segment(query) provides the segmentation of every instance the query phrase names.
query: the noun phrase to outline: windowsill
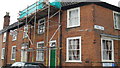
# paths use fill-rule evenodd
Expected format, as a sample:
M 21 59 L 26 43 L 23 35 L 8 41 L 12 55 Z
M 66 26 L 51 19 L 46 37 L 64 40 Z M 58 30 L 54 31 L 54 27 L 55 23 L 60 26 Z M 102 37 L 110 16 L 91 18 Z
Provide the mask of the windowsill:
M 38 35 L 40 35 L 44 34 L 44 32 L 42 33 L 38 33 Z
M 113 28 L 116 30 L 120 30 L 119 28 Z
M 81 25 L 76 25 L 72 26 L 67 26 L 68 29 L 71 28 L 79 27 Z
M 17 40 L 12 40 L 13 42 Z
M 13 61 L 15 61 L 15 59 L 10 59 Z
M 38 62 L 45 62 L 43 61 L 35 60 Z
M 102 60 L 102 62 L 116 62 L 113 60 Z
M 70 63 L 68 62 L 73 63 L 82 63 L 82 61 L 64 61 L 66 62 Z
M 29 38 L 27 37 L 23 37 L 23 39 Z

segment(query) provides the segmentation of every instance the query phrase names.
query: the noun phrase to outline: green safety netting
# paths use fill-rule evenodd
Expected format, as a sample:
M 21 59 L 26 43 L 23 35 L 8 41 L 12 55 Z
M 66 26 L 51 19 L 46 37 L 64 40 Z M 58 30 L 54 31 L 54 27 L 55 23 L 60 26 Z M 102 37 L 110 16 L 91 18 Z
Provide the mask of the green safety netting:
M 44 5 L 42 2 L 45 0 L 42 0 L 38 1 L 38 2 L 33 4 L 22 11 L 20 13 L 20 17 L 18 18 L 22 18 L 34 12 L 39 9 L 42 9 Z M 60 0 L 49 0 L 50 5 L 56 7 L 57 8 L 61 8 L 61 5 Z

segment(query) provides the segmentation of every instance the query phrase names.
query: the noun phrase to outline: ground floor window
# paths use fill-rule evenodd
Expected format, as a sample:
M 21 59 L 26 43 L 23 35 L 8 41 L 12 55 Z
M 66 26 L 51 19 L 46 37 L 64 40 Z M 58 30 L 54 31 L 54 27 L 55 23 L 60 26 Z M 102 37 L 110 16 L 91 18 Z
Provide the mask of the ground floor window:
M 2 48 L 1 59 L 4 59 L 5 53 L 5 48 Z
M 108 38 L 102 38 L 101 42 L 102 46 L 101 44 L 102 48 L 101 46 L 102 56 L 102 61 L 105 62 L 103 61 L 108 62 L 112 61 L 113 63 L 114 59 L 114 53 L 113 40 Z
M 38 42 L 37 45 L 37 52 L 36 57 L 36 61 L 44 61 L 44 52 L 43 48 L 44 46 L 44 42 L 42 41 L 43 42 Z
M 69 62 L 81 62 L 81 37 L 69 37 L 71 38 L 67 38 L 67 59 L 65 59 Z
M 16 56 L 16 46 L 12 46 L 11 56 L 11 60 L 15 60 Z
M 22 46 L 21 49 L 21 61 L 23 62 L 27 62 L 27 50 L 26 52 L 27 46 Z

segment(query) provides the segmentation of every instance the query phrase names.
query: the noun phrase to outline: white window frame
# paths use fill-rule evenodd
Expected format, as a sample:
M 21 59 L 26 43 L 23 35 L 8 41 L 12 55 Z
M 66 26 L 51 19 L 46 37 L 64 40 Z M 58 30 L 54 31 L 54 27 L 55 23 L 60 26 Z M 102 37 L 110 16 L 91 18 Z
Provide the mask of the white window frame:
M 75 27 L 80 26 L 80 7 L 76 7 L 78 8 L 74 8 L 67 10 L 67 28 Z M 69 20 L 70 22 L 69 17 L 69 12 L 74 10 L 78 10 L 78 25 L 75 25 L 69 26 Z
M 28 36 L 27 32 L 28 34 L 28 25 L 25 25 L 24 27 L 23 38 L 27 38 Z M 26 32 L 26 30 L 27 30 L 27 31 Z
M 1 55 L 1 59 L 4 59 L 5 55 L 5 48 L 2 48 Z
M 115 19 L 115 14 L 119 14 L 120 16 L 120 13 L 115 11 L 113 11 L 113 16 L 114 24 L 114 29 L 116 29 L 120 30 L 120 28 L 115 27 L 116 24 L 118 25 L 118 23 L 114 23 L 116 22 L 115 21 L 114 17 Z M 119 27 L 120 25 L 119 23 Z
M 81 59 L 81 50 L 82 52 L 81 47 L 81 36 L 77 36 L 79 37 L 70 37 L 66 39 L 67 43 L 65 44 L 67 44 L 66 49 L 66 62 L 82 62 Z M 80 60 L 69 60 L 69 57 L 68 53 L 69 55 L 68 51 L 69 41 L 69 39 L 79 39 L 80 44 L 79 42 L 80 48 Z
M 16 41 L 17 39 L 17 29 L 16 29 L 12 31 L 16 34 L 12 34 L 12 41 Z
M 13 46 L 12 47 L 11 54 L 11 60 L 15 60 L 16 58 L 16 50 L 15 51 L 15 58 L 12 58 L 13 56 L 13 48 L 15 47 L 15 50 L 16 48 L 16 46 Z
M 7 37 L 7 33 L 5 32 L 3 35 L 3 42 L 6 42 Z
M 101 40 L 101 55 L 102 59 L 101 57 L 102 61 L 103 62 L 114 62 L 114 43 L 113 39 L 106 37 L 102 37 Z M 104 60 L 103 57 L 103 44 L 102 40 L 108 40 L 112 41 L 112 52 L 113 50 L 112 55 L 112 60 Z
M 38 34 L 43 34 L 45 32 L 45 28 L 44 28 L 44 32 L 40 33 L 39 31 L 41 30 L 39 30 L 40 26 L 39 28 L 40 24 L 41 26 L 40 21 L 44 20 L 44 22 L 41 23 L 44 23 L 44 27 L 45 27 L 45 18 L 41 18 L 43 19 L 38 20 Z
M 44 50 L 43 53 L 43 59 L 41 60 L 38 58 L 38 51 L 36 51 L 36 61 L 40 61 L 44 61 Z M 41 47 L 38 47 L 38 44 L 44 44 L 44 41 L 40 41 L 42 42 L 37 42 L 37 48 L 39 48 Z

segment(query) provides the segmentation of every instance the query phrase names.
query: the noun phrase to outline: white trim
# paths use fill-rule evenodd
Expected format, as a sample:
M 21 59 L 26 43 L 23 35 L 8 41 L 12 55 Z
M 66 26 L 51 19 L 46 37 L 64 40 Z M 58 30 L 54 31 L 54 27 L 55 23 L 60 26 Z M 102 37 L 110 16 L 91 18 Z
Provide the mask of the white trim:
M 43 60 L 38 60 L 37 54 L 39 54 L 37 52 L 39 51 L 36 51 L 36 61 L 44 61 L 44 57 Z M 39 41 L 41 42 L 37 42 L 37 49 L 38 47 L 39 49 L 38 44 L 44 44 L 44 41 Z
M 49 45 L 50 47 L 51 43 L 55 42 L 56 46 L 57 45 L 56 40 L 53 40 L 48 43 L 50 43 Z M 50 55 L 51 49 L 49 49 L 49 68 L 50 68 Z M 56 59 L 55 60 L 55 67 L 56 65 Z M 56 57 L 56 55 L 54 56 Z
M 1 55 L 1 59 L 4 59 L 5 55 L 5 48 L 2 48 Z M 4 53 L 3 55 L 3 51 L 4 49 Z
M 73 63 L 78 63 L 76 62 L 81 63 L 83 62 L 81 61 L 73 61 L 72 60 Z M 70 62 L 72 61 L 65 61 L 66 62 Z
M 76 7 L 78 8 L 74 8 L 67 10 L 67 28 L 75 27 L 80 26 L 80 7 Z M 69 26 L 69 12 L 73 10 L 78 10 L 78 21 L 79 19 L 78 24 L 78 25 Z
M 105 37 L 102 37 L 101 40 L 101 56 L 102 62 L 115 62 L 114 59 L 114 43 L 113 39 Z M 102 40 L 108 40 L 112 41 L 112 51 L 113 49 L 112 56 L 112 60 L 103 60 L 103 52 L 102 48 L 103 50 L 103 45 Z
M 70 37 L 65 40 L 67 41 L 66 44 L 67 44 L 66 49 L 66 62 L 82 62 L 81 59 L 81 50 L 82 52 L 81 47 L 81 36 L 77 36 L 79 37 Z M 80 60 L 69 60 L 68 57 L 68 47 L 69 39 L 79 39 L 80 51 Z
M 14 60 L 16 59 L 16 57 L 14 59 L 12 58 L 13 54 L 12 56 L 13 50 L 14 47 L 16 48 L 16 46 L 13 46 L 12 45 L 11 56 L 11 60 Z M 15 56 L 16 56 L 16 50 L 15 51 Z

